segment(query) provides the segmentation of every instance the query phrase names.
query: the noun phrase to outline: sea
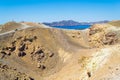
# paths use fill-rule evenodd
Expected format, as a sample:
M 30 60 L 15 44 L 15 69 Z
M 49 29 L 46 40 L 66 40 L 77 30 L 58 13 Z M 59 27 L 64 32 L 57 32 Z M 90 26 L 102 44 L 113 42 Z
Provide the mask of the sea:
M 54 28 L 67 29 L 77 30 L 81 30 L 85 29 L 90 28 L 91 25 L 80 25 L 78 26 L 53 26 Z

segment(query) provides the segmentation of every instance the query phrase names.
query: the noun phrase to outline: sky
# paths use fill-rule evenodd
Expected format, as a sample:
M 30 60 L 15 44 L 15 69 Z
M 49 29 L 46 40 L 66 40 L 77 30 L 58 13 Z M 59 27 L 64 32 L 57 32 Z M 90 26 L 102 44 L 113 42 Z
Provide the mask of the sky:
M 73 20 L 81 22 L 102 21 L 100 20 L 120 20 L 120 0 L 0 0 L 0 24 L 5 23 L 9 21 L 14 21 L 21 22 L 19 21 L 36 22 L 49 22 L 65 20 Z

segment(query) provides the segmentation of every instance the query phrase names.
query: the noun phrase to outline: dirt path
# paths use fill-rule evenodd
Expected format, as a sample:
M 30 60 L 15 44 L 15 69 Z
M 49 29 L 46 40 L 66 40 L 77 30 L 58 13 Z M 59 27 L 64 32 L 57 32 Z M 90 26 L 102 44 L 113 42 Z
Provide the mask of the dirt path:
M 26 29 L 30 27 L 31 27 L 33 26 L 29 26 L 23 23 L 22 24 L 21 28 L 17 29 L 17 30 L 21 30 Z M 1 33 L 0 36 L 3 36 L 8 34 L 13 33 L 16 31 L 14 30 L 9 31 L 4 33 Z

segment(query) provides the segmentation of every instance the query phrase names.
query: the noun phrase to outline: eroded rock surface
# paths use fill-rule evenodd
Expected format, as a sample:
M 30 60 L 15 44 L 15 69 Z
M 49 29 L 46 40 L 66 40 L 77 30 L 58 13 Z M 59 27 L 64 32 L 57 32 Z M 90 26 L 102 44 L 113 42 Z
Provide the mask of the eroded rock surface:
M 48 28 L 44 28 L 43 24 L 41 29 L 41 24 L 29 23 L 24 22 L 24 24 L 28 26 L 32 26 L 36 25 L 38 27 L 32 27 L 25 29 L 21 30 L 17 30 L 16 32 L 11 35 L 5 36 L 0 37 L 0 79 L 3 80 L 119 80 L 120 78 L 120 44 L 119 46 L 120 40 L 120 28 L 109 24 L 97 24 L 93 25 L 90 29 L 82 30 L 64 30 Z

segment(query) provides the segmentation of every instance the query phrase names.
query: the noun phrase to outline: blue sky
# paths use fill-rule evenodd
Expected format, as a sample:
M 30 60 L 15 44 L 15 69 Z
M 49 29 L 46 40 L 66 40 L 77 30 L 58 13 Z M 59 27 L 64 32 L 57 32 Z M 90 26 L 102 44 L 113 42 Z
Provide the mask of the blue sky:
M 81 22 L 95 21 L 106 20 L 120 20 L 120 0 L 0 0 L 0 23 L 3 23 L 14 20 L 15 21 L 23 21 L 40 22 L 48 22 L 64 20 L 73 20 Z

